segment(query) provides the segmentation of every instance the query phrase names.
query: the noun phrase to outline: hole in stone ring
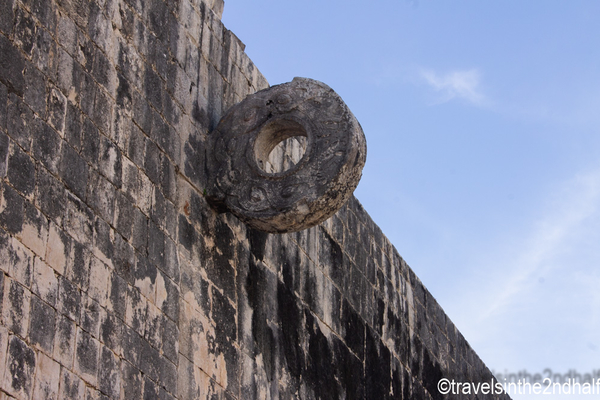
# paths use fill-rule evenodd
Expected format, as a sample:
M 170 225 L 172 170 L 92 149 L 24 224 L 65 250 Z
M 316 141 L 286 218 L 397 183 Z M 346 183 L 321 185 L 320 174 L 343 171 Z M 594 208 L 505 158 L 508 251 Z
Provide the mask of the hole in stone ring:
M 300 162 L 305 154 L 307 145 L 307 133 L 305 128 L 299 123 L 295 121 L 287 119 L 276 119 L 268 122 L 263 126 L 257 135 L 254 145 L 254 155 L 257 164 L 262 171 L 272 174 L 276 174 L 288 171 Z

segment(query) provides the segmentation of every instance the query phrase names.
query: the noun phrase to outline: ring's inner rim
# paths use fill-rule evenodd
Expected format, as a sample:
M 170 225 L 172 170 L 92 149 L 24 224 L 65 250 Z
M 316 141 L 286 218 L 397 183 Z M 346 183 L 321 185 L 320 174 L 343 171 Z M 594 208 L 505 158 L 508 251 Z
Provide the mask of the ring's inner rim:
M 306 138 L 308 138 L 307 132 L 303 125 L 296 121 L 288 119 L 275 119 L 268 122 L 261 128 L 256 137 L 254 144 L 254 155 L 256 163 L 263 172 L 273 174 L 284 172 L 292 168 L 300 162 L 306 154 Z M 291 165 L 287 165 L 281 160 L 274 162 L 272 153 L 275 148 L 283 142 L 291 138 L 296 138 L 300 144 L 300 151 L 302 154 L 295 161 L 292 156 L 289 159 Z

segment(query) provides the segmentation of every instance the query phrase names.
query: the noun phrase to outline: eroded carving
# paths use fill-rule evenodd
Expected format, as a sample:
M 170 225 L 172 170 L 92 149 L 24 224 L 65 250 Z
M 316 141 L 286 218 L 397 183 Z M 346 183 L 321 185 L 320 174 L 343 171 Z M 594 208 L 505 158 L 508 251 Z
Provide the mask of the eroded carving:
M 289 232 L 302 230 L 320 223 L 335 213 L 351 195 L 359 182 L 366 157 L 366 143 L 362 129 L 354 116 L 339 96 L 333 90 L 323 83 L 308 78 L 295 78 L 292 82 L 271 87 L 251 95 L 228 110 L 210 136 L 210 149 L 208 159 L 208 167 L 212 181 L 207 190 L 207 197 L 211 203 L 221 209 L 226 208 L 253 228 L 268 232 Z M 288 149 L 293 148 L 297 159 L 281 152 L 274 155 L 274 150 L 287 140 L 295 140 L 295 144 L 288 144 Z

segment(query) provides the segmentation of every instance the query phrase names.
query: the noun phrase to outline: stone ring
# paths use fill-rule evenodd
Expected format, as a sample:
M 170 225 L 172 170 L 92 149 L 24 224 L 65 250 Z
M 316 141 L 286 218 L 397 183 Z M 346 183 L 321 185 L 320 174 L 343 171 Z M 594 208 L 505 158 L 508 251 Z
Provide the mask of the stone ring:
M 359 123 L 343 101 L 333 90 L 323 83 L 308 78 L 296 78 L 291 82 L 274 86 L 251 95 L 229 109 L 209 137 L 208 169 L 211 181 L 207 189 L 207 198 L 217 208 L 230 211 L 248 225 L 259 230 L 275 233 L 299 231 L 318 224 L 333 215 L 349 198 L 358 184 L 366 158 L 366 141 Z

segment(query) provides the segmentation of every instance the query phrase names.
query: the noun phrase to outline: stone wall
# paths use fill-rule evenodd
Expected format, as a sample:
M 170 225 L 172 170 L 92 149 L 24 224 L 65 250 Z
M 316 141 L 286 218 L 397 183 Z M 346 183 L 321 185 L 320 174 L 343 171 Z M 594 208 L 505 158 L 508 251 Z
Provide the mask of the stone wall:
M 246 399 L 277 398 L 328 399 L 443 398 L 435 388 L 440 377 L 489 382 L 491 374 L 355 198 L 324 224 L 296 234 L 274 235 L 250 230 L 229 213 L 218 214 L 204 201 L 206 138 L 227 108 L 269 84 L 244 52 L 244 45 L 220 23 L 223 0 L 1 0 L 0 11 L 0 398 L 71 399 Z

